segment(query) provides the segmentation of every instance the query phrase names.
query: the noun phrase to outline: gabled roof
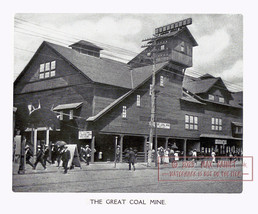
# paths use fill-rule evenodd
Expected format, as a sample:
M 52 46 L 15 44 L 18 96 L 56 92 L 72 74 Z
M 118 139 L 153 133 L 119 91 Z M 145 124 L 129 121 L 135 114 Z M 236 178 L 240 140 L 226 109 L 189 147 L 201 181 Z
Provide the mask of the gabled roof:
M 195 81 L 183 81 L 183 86 L 186 90 L 190 91 L 195 94 L 206 93 L 218 80 L 218 78 L 213 78 L 209 79 L 203 79 L 205 80 L 199 79 Z
M 208 73 L 207 73 L 202 76 L 198 78 L 200 79 L 204 80 L 203 79 L 215 78 L 215 77 Z
M 133 89 L 128 92 L 120 97 L 114 101 L 109 105 L 98 113 L 97 115 L 89 117 L 86 121 L 91 122 L 95 121 L 104 115 L 130 95 L 138 88 L 144 84 L 146 82 L 152 77 L 152 69 L 151 71 L 152 66 L 143 66 L 145 67 L 141 67 L 141 69 L 134 69 L 135 75 L 132 79 L 135 81 L 135 86 L 133 86 Z M 160 63 L 156 65 L 156 68 L 155 73 L 157 73 L 164 67 L 168 64 L 167 62 L 165 63 Z M 137 78 L 138 76 L 138 80 Z M 140 73 L 137 73 L 138 72 Z
M 191 33 L 187 27 L 184 27 L 176 31 L 173 31 L 167 34 L 165 34 L 162 36 L 160 36 L 160 38 L 173 37 L 180 35 L 181 33 L 185 33 L 188 34 L 189 39 L 193 42 L 192 43 L 193 47 L 198 46 L 198 44 Z
M 50 47 L 63 57 L 76 68 L 80 71 L 87 77 L 94 82 L 116 86 L 131 89 L 131 82 L 130 69 L 128 65 L 126 64 L 109 59 L 95 57 L 80 53 L 72 49 L 51 43 L 46 42 L 44 43 Z

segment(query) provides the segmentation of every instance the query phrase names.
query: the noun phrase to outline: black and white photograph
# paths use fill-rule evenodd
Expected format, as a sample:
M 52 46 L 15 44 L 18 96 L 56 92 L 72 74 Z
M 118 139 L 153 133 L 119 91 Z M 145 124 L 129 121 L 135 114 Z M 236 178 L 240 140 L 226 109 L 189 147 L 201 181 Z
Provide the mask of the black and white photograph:
M 13 192 L 107 192 L 176 193 L 241 193 L 243 188 L 243 73 L 243 16 L 238 14 L 193 15 L 153 14 L 16 14 L 14 18 L 14 50 L 15 56 L 13 118 Z
M 19 1 L 12 0 L 4 5 L 1 15 L 2 45 L 1 111 L 2 115 L 1 130 L 1 176 L 2 211 L 13 213 L 83 213 L 87 212 L 102 213 L 161 213 L 165 212 L 182 213 L 244 213 L 255 210 L 257 152 L 256 133 L 256 93 L 257 81 L 256 62 L 257 38 L 255 5 L 250 1 L 172 1 L 93 1 L 51 1 L 37 2 L 29 0 Z

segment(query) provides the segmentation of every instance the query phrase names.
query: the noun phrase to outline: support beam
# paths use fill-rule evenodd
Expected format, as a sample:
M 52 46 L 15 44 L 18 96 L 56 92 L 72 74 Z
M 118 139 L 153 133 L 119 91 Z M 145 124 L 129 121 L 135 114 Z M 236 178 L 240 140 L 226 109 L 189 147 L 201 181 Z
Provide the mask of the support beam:
M 94 163 L 94 159 L 95 149 L 95 136 L 92 137 L 91 146 L 91 163 Z
M 184 139 L 184 161 L 186 161 L 186 157 L 187 153 L 186 155 L 187 151 L 187 139 Z
M 34 145 L 33 153 L 34 163 L 36 161 L 37 147 L 37 129 L 34 129 L 34 141 L 33 139 Z
M 123 139 L 124 135 L 120 135 L 120 159 L 119 160 L 122 164 L 123 158 L 123 156 L 122 158 L 123 154 Z
M 169 138 L 167 137 L 164 139 L 166 140 L 165 143 L 165 148 L 167 151 L 168 147 L 168 142 Z
M 49 146 L 49 128 L 47 128 L 46 133 L 46 146 Z
M 147 162 L 147 142 L 148 136 L 144 136 L 144 162 Z

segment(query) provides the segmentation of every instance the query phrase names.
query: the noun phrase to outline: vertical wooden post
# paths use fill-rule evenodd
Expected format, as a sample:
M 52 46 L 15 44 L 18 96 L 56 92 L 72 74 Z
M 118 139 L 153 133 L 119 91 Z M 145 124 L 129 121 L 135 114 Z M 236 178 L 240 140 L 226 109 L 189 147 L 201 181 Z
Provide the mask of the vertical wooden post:
M 147 162 L 147 140 L 148 136 L 144 136 L 144 162 Z
M 117 146 L 117 142 L 118 138 L 119 137 L 115 136 L 115 151 L 114 164 L 114 168 L 116 168 L 117 154 L 116 155 Z
M 186 161 L 186 157 L 187 147 L 187 139 L 184 139 L 184 161 Z
M 49 146 L 49 128 L 47 128 L 46 133 L 46 146 Z
M 37 129 L 34 129 L 34 141 L 33 139 L 34 145 L 33 153 L 34 163 L 36 161 L 37 147 Z
M 121 164 L 123 160 L 123 139 L 124 135 L 120 135 L 120 160 Z
M 92 137 L 91 146 L 91 163 L 94 163 L 94 159 L 95 149 L 95 136 Z
M 164 139 L 166 140 L 165 143 L 165 148 L 167 151 L 168 147 L 168 142 L 169 138 L 167 137 Z

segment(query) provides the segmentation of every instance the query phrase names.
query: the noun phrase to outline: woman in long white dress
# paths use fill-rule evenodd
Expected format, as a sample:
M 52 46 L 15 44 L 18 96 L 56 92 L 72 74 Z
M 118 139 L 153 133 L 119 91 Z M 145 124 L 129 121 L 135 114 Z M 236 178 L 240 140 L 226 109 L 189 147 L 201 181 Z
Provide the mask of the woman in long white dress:
M 167 149 L 165 150 L 164 159 L 164 163 L 169 163 L 169 150 Z

